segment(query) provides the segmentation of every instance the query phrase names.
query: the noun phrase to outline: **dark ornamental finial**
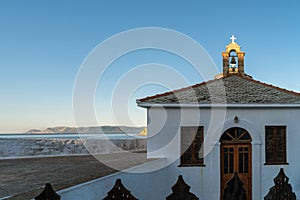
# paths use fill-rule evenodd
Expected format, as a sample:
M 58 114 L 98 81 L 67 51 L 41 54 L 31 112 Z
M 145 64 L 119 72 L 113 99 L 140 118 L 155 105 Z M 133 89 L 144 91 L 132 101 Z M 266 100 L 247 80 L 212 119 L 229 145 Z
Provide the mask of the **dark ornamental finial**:
M 117 179 L 114 186 L 113 187 L 108 193 L 106 197 L 102 200 L 139 200 L 133 196 L 130 191 L 126 189 L 124 185 L 122 184 L 121 179 Z
M 296 200 L 296 196 L 294 192 L 292 190 L 292 186 L 288 183 L 289 179 L 285 174 L 283 168 L 281 168 L 279 173 L 278 174 L 274 179 L 275 186 L 272 187 L 267 195 L 267 196 L 264 197 L 264 200 Z
M 47 183 L 45 186 L 45 187 L 41 194 L 36 197 L 35 196 L 35 200 L 59 200 L 62 198 L 57 194 L 56 193 L 52 187 L 50 183 Z
M 223 198 L 223 200 L 246 200 L 246 192 L 244 188 L 243 189 L 243 184 L 244 184 L 240 178 L 239 177 L 236 171 L 234 174 L 234 175 L 230 181 L 228 181 L 227 186 L 224 191 Z
M 186 184 L 184 180 L 183 179 L 182 175 L 180 175 L 176 183 L 172 188 L 173 193 L 166 198 L 166 200 L 199 200 L 199 198 L 194 195 L 194 194 L 189 191 L 190 190 L 190 186 Z

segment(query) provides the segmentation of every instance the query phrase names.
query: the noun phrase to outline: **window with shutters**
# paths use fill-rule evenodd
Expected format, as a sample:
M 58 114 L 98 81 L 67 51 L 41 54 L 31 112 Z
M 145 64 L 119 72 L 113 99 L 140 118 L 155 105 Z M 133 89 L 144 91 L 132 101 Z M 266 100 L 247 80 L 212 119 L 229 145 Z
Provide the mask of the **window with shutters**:
M 288 164 L 286 160 L 286 126 L 266 126 L 265 129 L 265 160 L 267 165 L 284 164 Z
M 203 135 L 203 127 L 181 127 L 181 161 L 180 166 L 204 166 L 203 152 L 203 148 L 201 148 L 203 143 L 204 136 Z

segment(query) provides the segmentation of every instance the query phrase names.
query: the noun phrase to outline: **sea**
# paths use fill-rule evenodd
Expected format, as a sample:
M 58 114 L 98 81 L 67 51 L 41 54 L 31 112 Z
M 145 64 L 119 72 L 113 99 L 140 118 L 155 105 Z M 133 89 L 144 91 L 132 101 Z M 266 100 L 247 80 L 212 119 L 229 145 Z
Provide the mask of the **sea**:
M 0 134 L 0 139 L 143 139 L 147 137 L 143 136 L 140 136 L 139 133 L 121 133 L 119 132 L 113 133 L 114 132 L 107 134 L 89 134 L 83 133 L 85 134 L 64 133 L 40 134 L 23 134 L 19 133 L 7 134 Z

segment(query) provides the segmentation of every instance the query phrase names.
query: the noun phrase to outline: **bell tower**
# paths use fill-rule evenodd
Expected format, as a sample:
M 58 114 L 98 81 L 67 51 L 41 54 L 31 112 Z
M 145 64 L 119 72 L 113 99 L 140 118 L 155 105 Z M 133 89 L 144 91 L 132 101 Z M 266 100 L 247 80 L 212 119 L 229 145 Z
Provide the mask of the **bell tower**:
M 231 39 L 231 43 L 230 44 L 226 46 L 226 51 L 224 52 L 222 52 L 223 62 L 223 77 L 233 74 L 238 74 L 242 76 L 244 76 L 245 75 L 244 70 L 244 59 L 245 53 L 240 51 L 241 47 L 235 42 L 236 38 L 233 34 L 230 38 Z

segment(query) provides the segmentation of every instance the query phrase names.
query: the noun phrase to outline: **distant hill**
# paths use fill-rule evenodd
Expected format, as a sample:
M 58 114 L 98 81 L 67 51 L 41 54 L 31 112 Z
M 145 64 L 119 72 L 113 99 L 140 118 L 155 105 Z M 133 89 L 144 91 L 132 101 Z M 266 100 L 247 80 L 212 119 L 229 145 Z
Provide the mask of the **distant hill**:
M 37 133 L 37 134 L 41 132 L 41 130 L 36 129 L 32 129 L 26 132 L 27 133 L 34 133 L 32 134 L 36 133 Z
M 118 133 L 139 133 L 144 130 L 145 127 L 138 127 L 118 126 L 105 126 L 85 127 L 77 127 L 79 128 L 73 127 L 62 126 L 58 127 L 53 127 L 47 128 L 44 130 L 32 129 L 27 131 L 26 133 L 29 134 L 47 134 L 62 133 L 66 134 L 71 133 L 69 134 L 84 133 L 90 134 L 101 133 L 109 134 Z

